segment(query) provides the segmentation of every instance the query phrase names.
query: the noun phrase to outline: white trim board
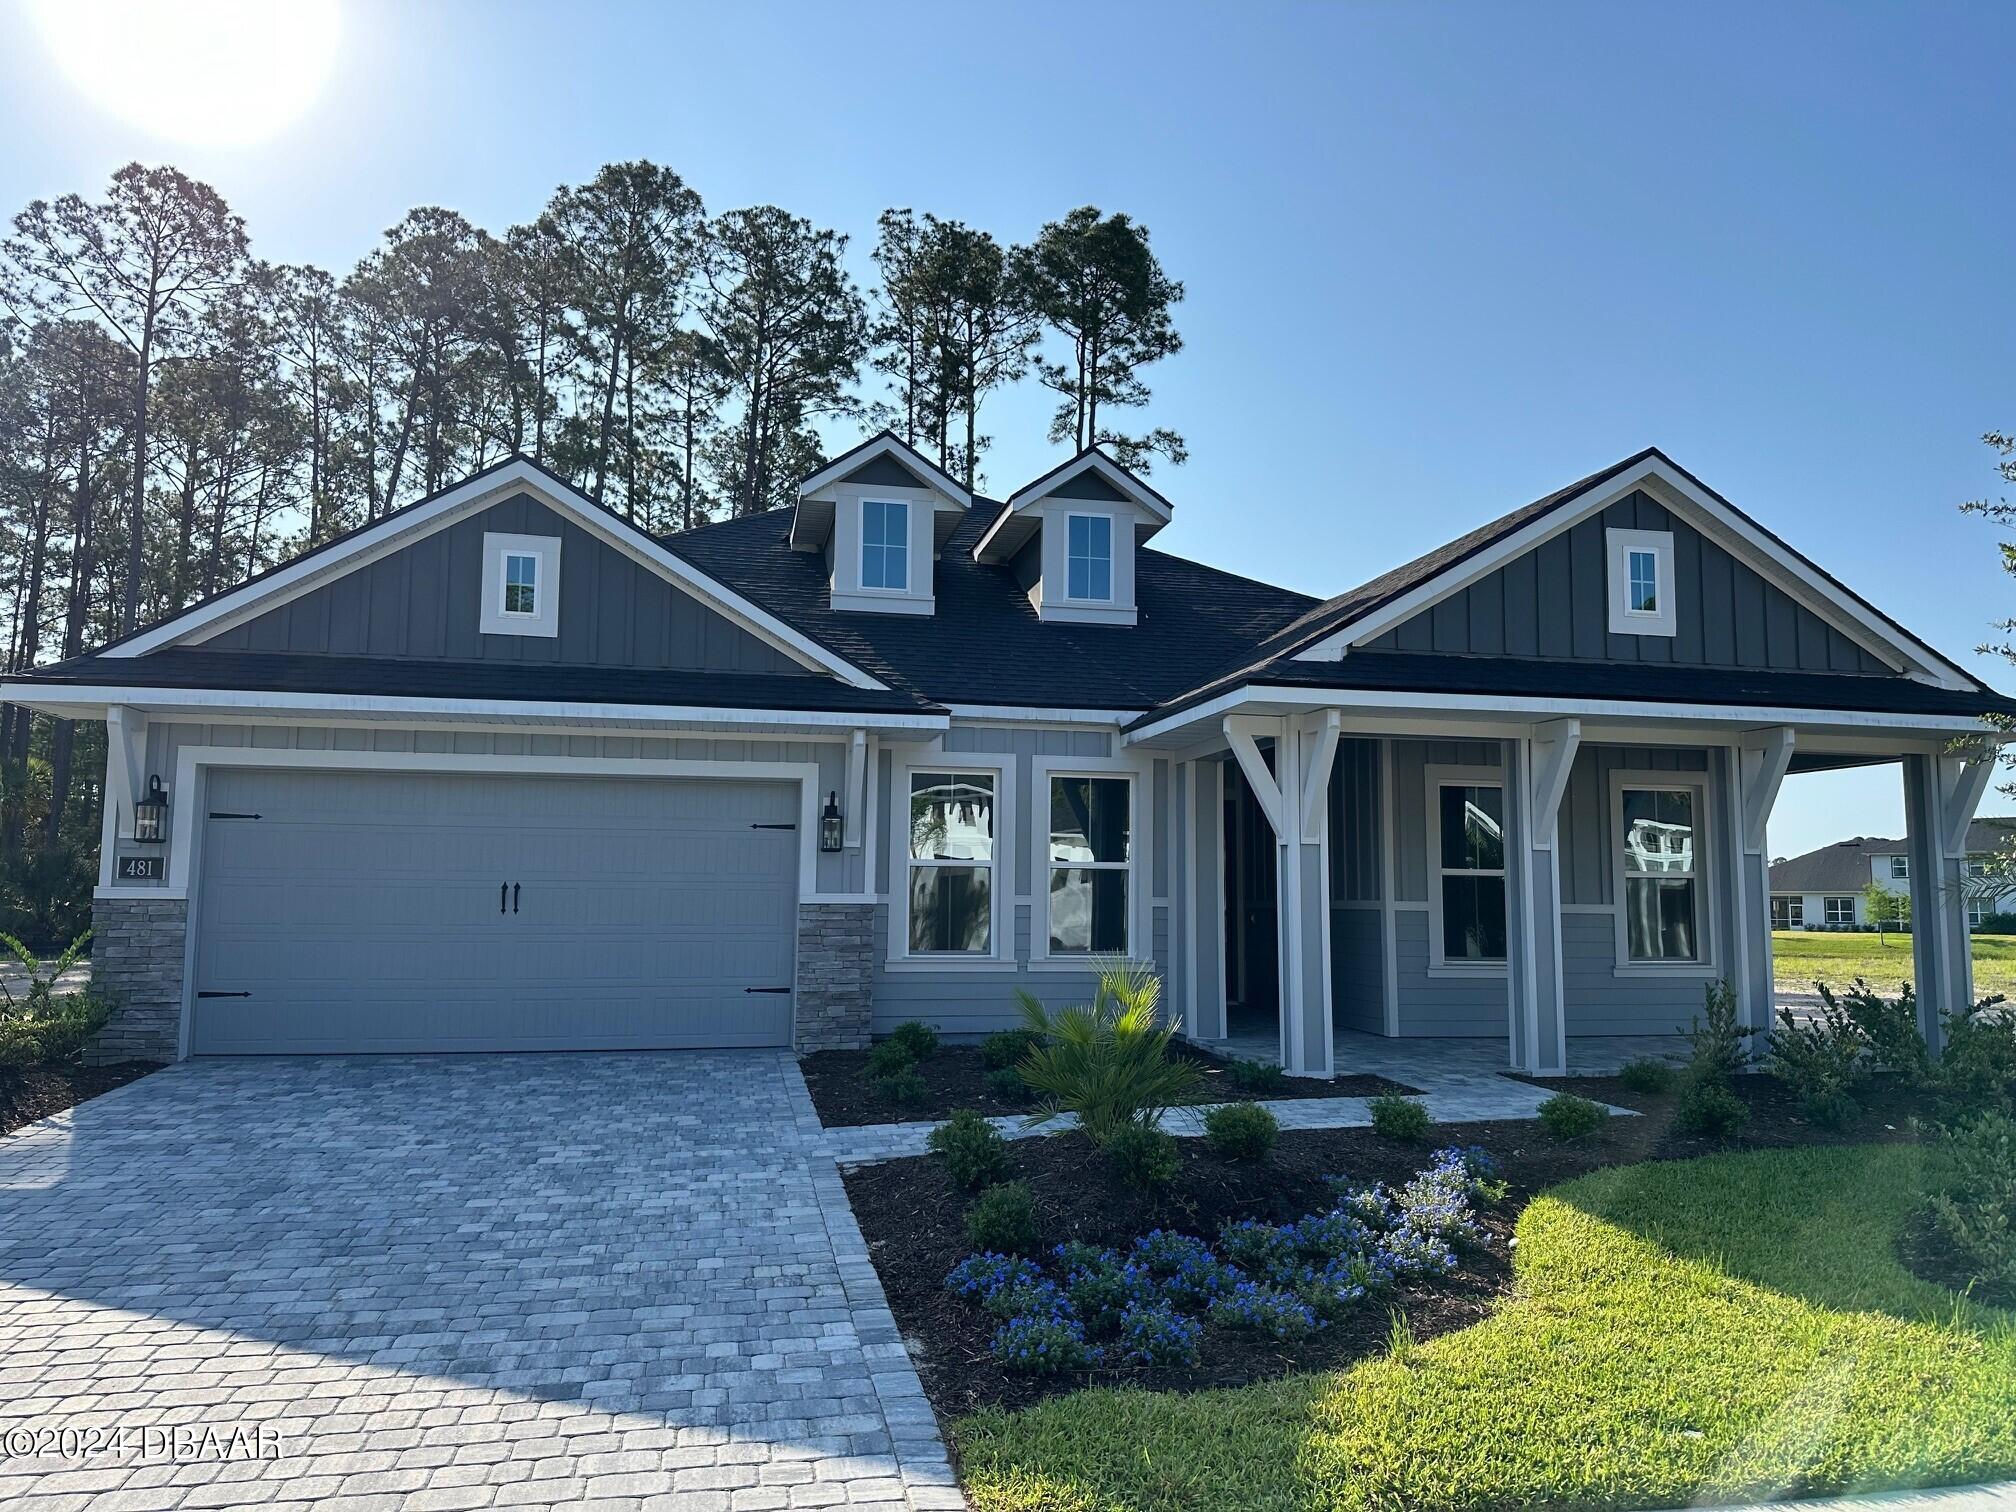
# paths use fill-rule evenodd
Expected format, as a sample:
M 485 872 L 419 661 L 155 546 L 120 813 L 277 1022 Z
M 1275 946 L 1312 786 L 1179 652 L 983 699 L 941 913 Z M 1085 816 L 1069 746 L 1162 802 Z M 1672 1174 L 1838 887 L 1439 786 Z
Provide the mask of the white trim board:
M 522 457 L 388 515 L 336 545 L 289 564 L 103 650 L 107 657 L 132 657 L 170 645 L 203 642 L 331 580 L 406 547 L 515 492 L 527 492 L 610 547 L 625 552 L 691 596 L 807 668 L 827 672 L 852 686 L 881 689 L 885 684 L 687 562 Z
M 1766 564 L 1771 582 L 1880 660 L 1942 687 L 1972 691 L 1978 685 L 1968 674 L 1932 647 L 1890 623 L 1821 573 L 1817 567 L 1683 475 L 1668 461 L 1654 455 L 1590 488 L 1577 500 L 1564 502 L 1487 548 L 1440 571 L 1386 605 L 1330 630 L 1293 655 L 1302 660 L 1336 660 L 1464 588 L 1641 488 L 1717 544 L 1753 565 Z

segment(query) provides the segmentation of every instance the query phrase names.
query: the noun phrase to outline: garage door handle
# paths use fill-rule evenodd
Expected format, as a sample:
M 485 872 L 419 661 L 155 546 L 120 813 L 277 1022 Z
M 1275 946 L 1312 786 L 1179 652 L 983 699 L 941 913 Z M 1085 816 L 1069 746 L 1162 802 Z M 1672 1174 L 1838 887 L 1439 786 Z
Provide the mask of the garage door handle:
M 744 990 L 746 994 L 764 994 L 787 995 L 793 990 L 789 987 L 746 987 Z
M 514 915 L 519 911 L 519 896 L 521 884 L 513 883 L 511 891 L 511 910 Z

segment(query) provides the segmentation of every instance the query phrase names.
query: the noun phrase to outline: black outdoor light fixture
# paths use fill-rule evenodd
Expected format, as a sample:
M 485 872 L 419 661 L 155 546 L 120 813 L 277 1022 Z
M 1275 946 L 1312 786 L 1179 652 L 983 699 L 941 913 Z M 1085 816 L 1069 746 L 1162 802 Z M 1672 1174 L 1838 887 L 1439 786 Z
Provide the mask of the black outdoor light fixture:
M 134 809 L 134 840 L 141 842 L 159 844 L 165 842 L 168 802 L 158 775 L 150 775 L 146 795 L 135 802 Z
M 822 813 L 820 824 L 820 848 L 822 852 L 835 853 L 841 851 L 843 844 L 842 814 L 837 805 L 837 791 L 829 792 L 829 797 Z

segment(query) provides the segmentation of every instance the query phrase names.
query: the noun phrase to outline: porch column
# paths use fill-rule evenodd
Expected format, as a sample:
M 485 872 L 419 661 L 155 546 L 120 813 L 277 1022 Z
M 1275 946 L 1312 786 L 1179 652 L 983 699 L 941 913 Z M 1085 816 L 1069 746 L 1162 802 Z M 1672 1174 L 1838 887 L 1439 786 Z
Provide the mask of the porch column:
M 1566 1032 L 1560 921 L 1560 886 L 1556 844 L 1558 810 L 1581 741 L 1580 721 L 1565 719 L 1537 727 L 1532 737 L 1503 742 L 1505 835 L 1508 1016 L 1512 1067 L 1533 1075 L 1566 1074 Z
M 1339 712 L 1330 709 L 1314 719 L 1227 717 L 1225 735 L 1275 834 L 1277 848 L 1281 1062 L 1289 1075 L 1327 1077 L 1333 1074 L 1327 849 L 1328 781 L 1340 730 Z M 1263 733 L 1275 739 L 1275 766 L 1271 773 L 1258 749 L 1256 736 Z
M 1776 727 L 1748 733 L 1729 753 L 1736 835 L 1733 873 L 1732 910 L 1735 937 L 1729 983 L 1737 995 L 1740 1023 L 1755 1030 L 1769 1030 L 1775 1015 L 1775 984 L 1770 911 L 1768 823 L 1794 752 L 1794 731 L 1789 727 Z M 1762 1049 L 1762 1039 L 1751 1039 L 1753 1052 Z
M 1915 979 L 1921 1031 L 1934 1054 L 1944 1048 L 1940 1013 L 1973 1004 L 1974 991 L 1964 871 L 1966 832 L 1996 766 L 1996 746 L 1986 743 L 1962 753 L 1907 755 L 1903 761 Z

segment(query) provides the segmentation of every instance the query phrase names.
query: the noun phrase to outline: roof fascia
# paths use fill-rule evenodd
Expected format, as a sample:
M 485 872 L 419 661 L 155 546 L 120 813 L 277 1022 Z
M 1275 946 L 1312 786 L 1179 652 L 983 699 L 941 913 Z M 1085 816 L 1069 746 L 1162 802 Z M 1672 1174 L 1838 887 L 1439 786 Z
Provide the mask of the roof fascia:
M 888 456 L 920 476 L 925 486 L 941 492 L 963 509 L 972 507 L 973 497 L 970 491 L 893 434 L 886 431 L 845 453 L 801 481 L 797 492 L 801 499 L 843 479 L 846 474 L 880 456 Z
M 783 654 L 811 670 L 826 672 L 853 686 L 881 690 L 885 684 L 708 575 L 524 458 L 513 461 L 388 516 L 328 550 L 302 558 L 103 650 L 108 657 L 133 657 L 171 645 L 203 642 L 319 586 L 447 528 L 458 519 L 510 493 L 524 490 L 568 517 L 604 543 L 635 558 L 692 597 L 734 621 Z
M 1816 567 L 1662 457 L 1651 456 L 1525 524 L 1500 541 L 1433 576 L 1387 604 L 1330 631 L 1293 655 L 1299 660 L 1335 660 L 1430 608 L 1649 483 L 1662 501 L 1736 555 L 1764 561 L 1774 572 L 1773 581 L 1800 603 L 1894 669 L 1950 689 L 1974 691 L 1981 685 L 1934 649 L 1887 622 L 1829 580 Z
M 985 560 L 993 542 L 1010 520 L 1034 505 L 1054 496 L 1056 488 L 1087 472 L 1094 472 L 1121 493 L 1126 501 L 1146 513 L 1159 527 L 1173 520 L 1173 507 L 1169 501 L 1094 447 L 1078 454 L 1010 495 L 1004 508 L 971 552 L 975 560 Z

